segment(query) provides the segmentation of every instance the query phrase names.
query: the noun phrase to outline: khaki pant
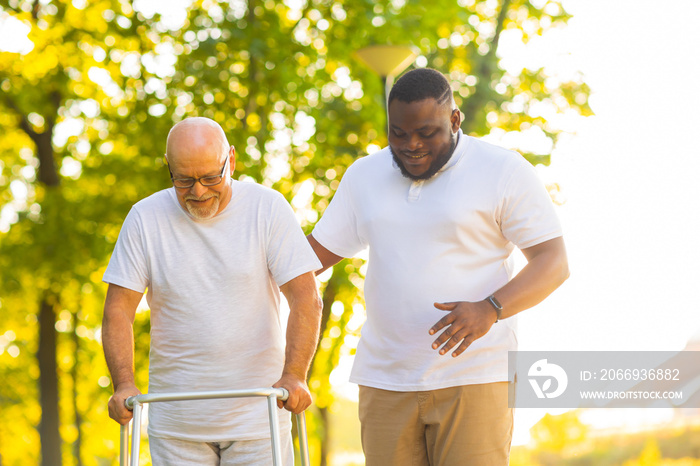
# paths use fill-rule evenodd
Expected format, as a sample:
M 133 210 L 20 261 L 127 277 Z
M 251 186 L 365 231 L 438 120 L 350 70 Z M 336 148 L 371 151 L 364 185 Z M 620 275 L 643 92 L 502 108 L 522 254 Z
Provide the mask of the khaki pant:
M 398 392 L 360 386 L 359 414 L 361 423 L 361 438 L 367 466 L 503 466 L 508 464 L 513 428 L 513 411 L 508 406 L 508 382 L 470 385 L 429 391 L 411 392 Z

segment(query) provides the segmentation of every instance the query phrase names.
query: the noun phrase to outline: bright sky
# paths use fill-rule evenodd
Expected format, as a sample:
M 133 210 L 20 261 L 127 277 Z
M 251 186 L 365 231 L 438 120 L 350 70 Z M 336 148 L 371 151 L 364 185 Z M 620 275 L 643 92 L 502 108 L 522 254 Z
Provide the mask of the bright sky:
M 700 172 L 700 150 L 692 135 L 700 126 L 700 95 L 696 86 L 700 65 L 697 55 L 700 32 L 690 19 L 700 12 L 700 3 L 693 0 L 675 0 L 660 4 L 649 0 L 633 1 L 572 0 L 564 3 L 575 16 L 555 40 L 545 42 L 549 52 L 572 62 L 582 71 L 593 90 L 591 103 L 596 115 L 581 123 L 574 138 L 558 147 L 553 156 L 551 168 L 543 172 L 547 178 L 560 182 L 568 202 L 559 209 L 570 257 L 572 275 L 568 282 L 539 308 L 521 318 L 521 342 L 523 349 L 680 349 L 700 327 L 700 308 L 688 292 L 700 283 L 698 233 L 700 210 L 695 204 L 700 198 L 700 186 L 695 179 Z
M 521 350 L 680 350 L 700 328 L 700 307 L 692 292 L 700 283 L 698 233 L 700 225 L 700 182 L 700 149 L 693 135 L 700 127 L 700 95 L 698 91 L 700 31 L 694 21 L 700 14 L 700 2 L 693 0 L 671 0 L 661 3 L 648 0 L 566 0 L 565 8 L 575 15 L 566 29 L 536 47 L 548 60 L 556 56 L 563 65 L 573 65 L 583 72 L 594 93 L 590 101 L 596 116 L 579 123 L 576 136 L 558 147 L 544 176 L 560 183 L 568 202 L 558 210 L 564 226 L 572 277 L 542 305 L 521 315 L 519 338 Z M 527 441 L 527 430 L 541 414 L 533 410 L 517 410 L 514 444 Z M 633 422 L 643 422 L 645 416 L 665 416 L 658 410 L 627 410 L 609 414 Z

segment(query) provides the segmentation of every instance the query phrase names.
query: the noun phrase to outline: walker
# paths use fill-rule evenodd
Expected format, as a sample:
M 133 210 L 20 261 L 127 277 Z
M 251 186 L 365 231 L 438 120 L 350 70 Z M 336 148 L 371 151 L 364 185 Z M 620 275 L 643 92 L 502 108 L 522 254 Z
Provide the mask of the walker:
M 121 426 L 120 445 L 120 466 L 138 466 L 139 462 L 141 423 L 143 404 L 156 402 L 171 401 L 186 401 L 223 398 L 256 397 L 267 397 L 268 412 L 271 436 L 273 466 L 282 466 L 282 462 L 279 431 L 279 420 L 276 412 L 277 408 L 277 399 L 284 401 L 288 399 L 289 393 L 285 388 L 258 388 L 260 389 L 216 391 L 171 393 L 143 394 L 127 398 L 125 402 L 126 406 L 133 411 L 133 419 L 127 424 Z M 300 454 L 302 466 L 309 466 L 308 443 L 304 413 L 295 414 L 297 422 Z M 129 425 L 133 425 L 132 434 L 131 457 L 129 462 Z

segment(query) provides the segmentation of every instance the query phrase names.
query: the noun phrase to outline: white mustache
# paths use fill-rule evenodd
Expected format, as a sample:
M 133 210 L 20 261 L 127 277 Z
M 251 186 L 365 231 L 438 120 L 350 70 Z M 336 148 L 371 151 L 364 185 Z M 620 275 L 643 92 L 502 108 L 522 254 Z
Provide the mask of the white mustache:
M 192 195 L 187 195 L 183 198 L 187 201 L 188 200 L 203 201 L 207 200 L 211 198 L 218 197 L 210 193 L 210 195 L 205 195 L 201 197 L 197 197 Z

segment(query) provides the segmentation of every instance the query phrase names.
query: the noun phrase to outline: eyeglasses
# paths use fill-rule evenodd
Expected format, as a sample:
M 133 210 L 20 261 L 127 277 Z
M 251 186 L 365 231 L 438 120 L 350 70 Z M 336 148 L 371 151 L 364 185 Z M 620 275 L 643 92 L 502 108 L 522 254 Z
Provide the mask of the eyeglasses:
M 193 187 L 198 180 L 202 186 L 208 187 L 217 185 L 222 182 L 226 168 L 228 165 L 230 158 L 227 156 L 223 167 L 219 175 L 214 175 L 197 178 L 173 178 L 172 171 L 169 169 L 171 180 L 175 188 L 180 188 L 184 189 Z

